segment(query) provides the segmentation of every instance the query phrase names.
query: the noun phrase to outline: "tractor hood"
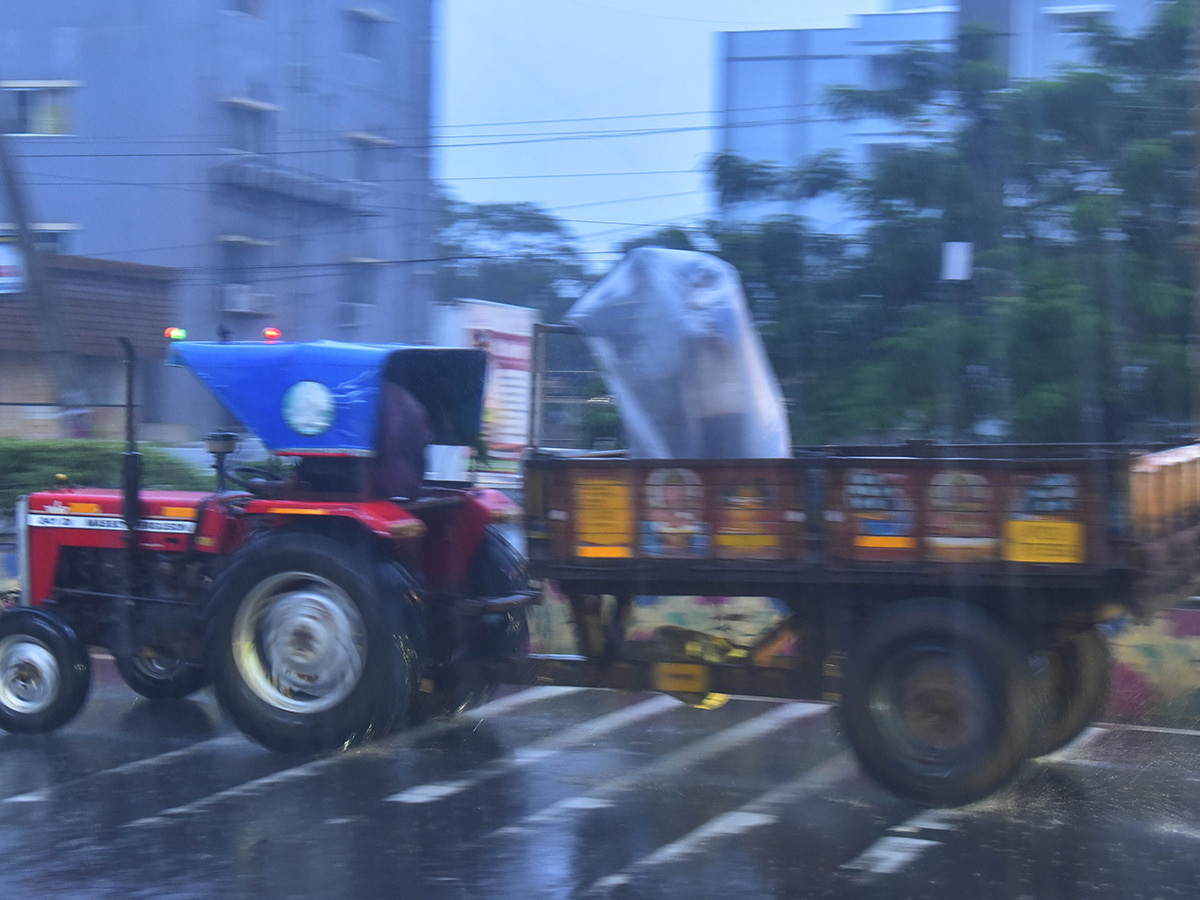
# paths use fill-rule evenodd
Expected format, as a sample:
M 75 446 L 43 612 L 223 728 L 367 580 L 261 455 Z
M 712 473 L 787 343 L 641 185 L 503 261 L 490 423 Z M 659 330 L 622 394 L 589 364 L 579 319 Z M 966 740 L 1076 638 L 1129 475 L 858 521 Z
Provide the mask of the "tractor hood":
M 276 454 L 370 456 L 376 454 L 381 384 L 385 379 L 408 389 L 427 409 L 435 444 L 462 446 L 474 444 L 480 433 L 486 354 L 480 350 L 315 341 L 302 343 L 218 342 L 179 342 L 171 345 L 167 362 L 190 369 L 218 401 Z

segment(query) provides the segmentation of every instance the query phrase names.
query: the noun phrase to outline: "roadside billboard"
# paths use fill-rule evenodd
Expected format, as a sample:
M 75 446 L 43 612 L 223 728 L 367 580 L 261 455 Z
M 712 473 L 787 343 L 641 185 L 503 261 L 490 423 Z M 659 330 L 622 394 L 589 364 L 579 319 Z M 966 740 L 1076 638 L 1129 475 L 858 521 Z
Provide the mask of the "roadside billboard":
M 25 292 L 26 277 L 25 262 L 18 246 L 10 241 L 0 240 L 0 294 L 13 294 Z
M 488 356 L 488 370 L 484 399 L 484 435 L 496 468 L 514 470 L 528 442 L 533 327 L 540 319 L 539 311 L 531 308 L 474 299 L 461 299 L 455 301 L 436 304 L 434 308 L 432 340 L 436 345 L 485 349 Z

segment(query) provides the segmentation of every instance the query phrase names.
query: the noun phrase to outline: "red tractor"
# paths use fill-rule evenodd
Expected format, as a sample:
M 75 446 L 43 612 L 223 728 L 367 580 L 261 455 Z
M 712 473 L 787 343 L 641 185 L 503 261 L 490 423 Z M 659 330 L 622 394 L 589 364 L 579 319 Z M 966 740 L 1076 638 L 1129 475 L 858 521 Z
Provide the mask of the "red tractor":
M 0 615 L 0 727 L 13 732 L 44 732 L 68 723 L 86 701 L 90 683 L 89 647 L 108 648 L 130 688 L 153 700 L 185 697 L 211 681 L 222 706 L 248 735 L 272 749 L 309 751 L 335 747 L 482 699 L 529 642 L 525 608 L 533 599 L 522 558 L 495 526 L 516 519 L 520 509 L 501 493 L 460 483 L 423 483 L 425 445 L 469 446 L 479 437 L 485 357 L 482 351 L 315 342 L 311 343 L 175 343 L 169 361 L 190 368 L 223 405 L 277 455 L 277 468 L 225 467 L 236 438 L 223 432 L 210 436 L 218 488 L 208 493 L 142 489 L 134 429 L 131 377 L 122 489 L 81 488 L 66 481 L 22 499 L 18 509 L 22 605 Z

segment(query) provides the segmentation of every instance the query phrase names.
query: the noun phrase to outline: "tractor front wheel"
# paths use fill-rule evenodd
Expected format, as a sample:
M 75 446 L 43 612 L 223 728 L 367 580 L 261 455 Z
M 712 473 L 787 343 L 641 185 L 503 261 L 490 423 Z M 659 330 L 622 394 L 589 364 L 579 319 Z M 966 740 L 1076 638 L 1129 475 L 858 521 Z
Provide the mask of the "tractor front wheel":
M 90 691 L 91 669 L 87 648 L 69 627 L 58 618 L 40 610 L 26 608 L 0 613 L 0 728 L 15 733 L 39 733 L 51 731 L 67 723 L 80 711 Z

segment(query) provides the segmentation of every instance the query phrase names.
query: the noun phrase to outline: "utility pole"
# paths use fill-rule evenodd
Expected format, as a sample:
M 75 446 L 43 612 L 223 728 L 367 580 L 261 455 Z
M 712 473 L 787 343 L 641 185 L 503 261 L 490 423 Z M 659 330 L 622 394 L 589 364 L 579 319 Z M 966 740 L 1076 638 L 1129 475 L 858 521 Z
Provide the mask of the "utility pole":
M 1188 5 L 1190 16 L 1190 29 L 1188 51 L 1188 70 L 1191 105 L 1190 110 L 1191 136 L 1193 143 L 1194 163 L 1192 173 L 1192 200 L 1190 214 L 1190 234 L 1189 248 L 1193 262 L 1193 299 L 1191 329 L 1188 339 L 1188 363 L 1190 371 L 1191 405 L 1191 422 L 1194 435 L 1200 435 L 1200 0 L 1192 0 Z
M 31 314 L 54 379 L 56 402 L 64 409 L 78 404 L 78 384 L 73 357 L 68 347 L 56 299 L 48 289 L 41 253 L 34 241 L 22 186 L 9 151 L 8 137 L 0 127 L 0 173 L 9 202 L 9 207 L 15 228 L 18 247 L 24 259 L 26 272 L 25 294 L 29 301 Z

